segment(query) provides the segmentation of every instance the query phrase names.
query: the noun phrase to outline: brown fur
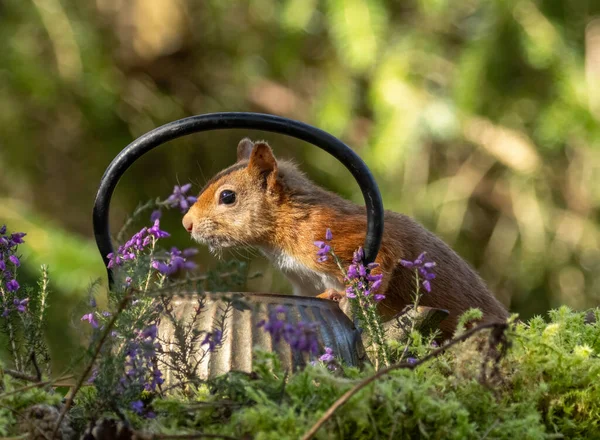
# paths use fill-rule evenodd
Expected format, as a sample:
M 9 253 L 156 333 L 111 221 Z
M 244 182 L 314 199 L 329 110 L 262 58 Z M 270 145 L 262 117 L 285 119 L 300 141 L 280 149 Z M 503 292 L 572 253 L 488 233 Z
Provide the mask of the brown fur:
M 364 243 L 366 224 L 365 209 L 315 185 L 290 162 L 282 160 L 276 161 L 269 146 L 263 142 L 253 143 L 245 138 L 238 146 L 238 162 L 211 179 L 183 220 L 184 225 L 196 240 L 206 243 L 213 249 L 230 246 L 250 245 L 260 248 L 268 254 L 285 255 L 305 268 L 337 282 L 338 289 L 343 283 L 343 277 L 332 259 L 322 263 L 317 261 L 315 240 L 323 240 L 327 228 L 332 229 L 333 237 L 331 243 L 336 253 L 347 266 L 351 262 L 354 251 Z M 384 318 L 392 317 L 412 302 L 414 287 L 414 271 L 399 265 L 399 259 L 413 260 L 422 252 L 426 251 L 429 259 L 437 263 L 431 292 L 424 294 L 420 304 L 449 310 L 450 316 L 441 324 L 444 336 L 450 336 L 455 329 L 458 316 L 472 306 L 483 310 L 484 321 L 505 320 L 508 316 L 506 310 L 494 297 L 474 270 L 440 239 L 407 216 L 386 210 L 384 231 L 381 249 L 376 259 L 384 276 L 381 290 L 387 298 L 380 303 L 379 310 Z M 303 294 L 315 294 L 325 290 L 309 276 L 283 266 L 284 271 L 295 285 L 301 284 Z M 232 205 L 218 204 L 219 194 L 225 189 L 236 191 L 236 202 Z

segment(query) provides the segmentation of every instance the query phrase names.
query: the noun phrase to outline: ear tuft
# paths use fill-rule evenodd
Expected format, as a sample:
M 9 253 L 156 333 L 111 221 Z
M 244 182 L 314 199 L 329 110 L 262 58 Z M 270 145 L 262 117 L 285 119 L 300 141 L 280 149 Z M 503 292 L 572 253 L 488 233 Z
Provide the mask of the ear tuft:
M 255 143 L 250 156 L 250 161 L 248 167 L 249 170 L 254 170 L 260 174 L 273 172 L 277 170 L 277 162 L 269 145 L 265 141 L 260 141 Z
M 243 138 L 239 143 L 237 147 L 237 161 L 239 162 L 245 160 L 249 160 L 254 146 L 254 143 L 248 138 Z

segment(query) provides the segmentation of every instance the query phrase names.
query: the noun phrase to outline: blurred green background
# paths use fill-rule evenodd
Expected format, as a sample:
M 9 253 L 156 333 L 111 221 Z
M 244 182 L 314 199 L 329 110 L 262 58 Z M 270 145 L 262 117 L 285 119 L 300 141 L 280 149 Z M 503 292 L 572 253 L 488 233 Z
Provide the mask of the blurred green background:
M 259 0 L 248 2 L 213 0 L 99 0 L 83 2 L 60 0 L 4 0 L 0 5 L 0 222 L 29 234 L 20 251 L 27 257 L 21 280 L 34 280 L 42 262 L 49 264 L 54 292 L 49 337 L 56 352 L 67 353 L 77 341 L 78 314 L 73 309 L 92 280 L 105 274 L 93 241 L 91 211 L 99 179 L 112 158 L 134 138 L 164 123 L 190 115 L 221 111 L 256 111 L 294 118 L 327 130 L 355 148 L 375 173 L 387 208 L 409 214 L 441 236 L 476 267 L 502 302 L 525 318 L 563 304 L 579 309 L 600 304 L 600 2 L 593 0 L 548 1 L 512 0 L 320 0 Z M 169 194 L 174 184 L 192 181 L 196 192 L 211 175 L 233 162 L 240 137 L 267 138 L 279 156 L 294 157 L 315 181 L 362 204 L 360 193 L 347 171 L 330 156 L 304 143 L 273 134 L 234 130 L 193 135 L 161 147 L 140 160 L 123 178 L 113 198 L 111 218 L 115 231 L 140 200 Z M 288 285 L 263 261 L 252 261 L 252 267 L 263 272 L 262 278 L 249 284 L 250 290 L 287 291 Z M 167 214 L 164 225 L 173 233 L 172 244 L 192 245 L 175 212 Z M 206 251 L 200 259 L 210 265 Z

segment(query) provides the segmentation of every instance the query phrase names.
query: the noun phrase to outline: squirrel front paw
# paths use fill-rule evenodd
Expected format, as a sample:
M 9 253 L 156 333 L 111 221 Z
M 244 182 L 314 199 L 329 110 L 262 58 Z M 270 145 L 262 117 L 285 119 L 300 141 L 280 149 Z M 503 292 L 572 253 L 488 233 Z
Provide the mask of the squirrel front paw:
M 339 302 L 344 298 L 344 294 L 343 293 L 331 288 L 329 288 L 324 292 L 318 295 L 317 294 L 317 298 L 332 300 L 332 301 Z

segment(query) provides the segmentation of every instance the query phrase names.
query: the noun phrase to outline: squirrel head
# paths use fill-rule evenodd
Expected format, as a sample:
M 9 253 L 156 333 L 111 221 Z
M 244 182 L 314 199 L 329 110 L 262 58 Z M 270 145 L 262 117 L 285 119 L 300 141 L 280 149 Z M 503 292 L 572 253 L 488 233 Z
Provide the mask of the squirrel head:
M 280 181 L 278 164 L 269 145 L 264 141 L 253 142 L 246 137 L 237 146 L 237 162 L 233 165 L 217 174 L 205 185 L 195 203 L 184 217 L 182 222 L 184 227 L 196 241 L 207 244 L 211 250 L 234 246 L 256 246 L 268 243 L 275 229 L 276 213 L 284 195 L 282 185 Z

